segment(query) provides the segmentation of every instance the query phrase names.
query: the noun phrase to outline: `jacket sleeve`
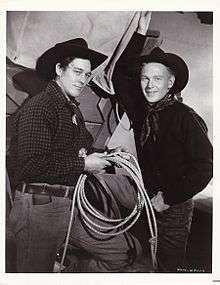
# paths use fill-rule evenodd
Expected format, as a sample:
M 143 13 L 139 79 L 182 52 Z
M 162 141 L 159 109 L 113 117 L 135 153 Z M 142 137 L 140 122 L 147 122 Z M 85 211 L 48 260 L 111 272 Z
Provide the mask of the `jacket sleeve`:
M 64 150 L 53 152 L 52 139 L 53 141 L 53 133 L 51 124 L 48 119 L 48 110 L 38 108 L 36 111 L 32 109 L 26 112 L 23 112 L 19 119 L 18 130 L 18 156 L 20 177 L 31 178 L 40 176 L 61 177 L 81 173 L 84 169 L 84 159 L 78 157 L 76 153 Z
M 146 36 L 139 34 L 135 32 L 131 38 L 127 46 L 118 60 L 115 66 L 112 79 L 115 92 L 118 100 L 120 104 L 121 104 L 131 120 L 135 119 L 134 118 L 134 105 L 136 101 L 136 96 L 134 96 L 133 92 L 136 88 L 137 83 L 135 78 L 136 66 L 135 61 L 140 54 L 144 46 L 145 40 L 146 40 Z
M 171 205 L 183 202 L 192 197 L 196 194 L 203 190 L 207 185 L 211 179 L 213 175 L 213 151 L 212 146 L 209 140 L 206 132 L 207 128 L 204 122 L 201 117 L 196 114 L 191 112 L 187 112 L 183 119 L 181 131 L 183 135 L 183 142 L 185 153 L 187 160 L 186 172 L 184 174 L 181 179 L 174 180 L 173 182 L 166 185 L 166 190 L 164 198 L 166 204 Z

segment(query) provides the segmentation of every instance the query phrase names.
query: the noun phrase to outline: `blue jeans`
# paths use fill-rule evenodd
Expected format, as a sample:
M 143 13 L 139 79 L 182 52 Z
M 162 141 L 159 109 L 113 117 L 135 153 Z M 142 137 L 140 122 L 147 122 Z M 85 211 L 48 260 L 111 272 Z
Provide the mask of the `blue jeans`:
M 9 217 L 15 235 L 17 248 L 17 272 L 52 272 L 57 252 L 60 247 L 63 243 L 66 235 L 70 216 L 71 200 L 68 198 L 63 198 L 52 196 L 51 202 L 41 205 L 33 205 L 33 194 L 23 193 L 16 191 L 14 204 Z M 128 233 L 106 239 L 99 235 L 89 231 L 84 225 L 79 214 L 78 209 L 75 210 L 69 243 L 75 247 L 84 251 L 90 254 L 92 258 L 88 264 L 87 272 L 118 272 L 123 271 L 136 260 L 141 256 L 142 252 L 141 246 L 138 240 L 130 233 Z M 103 174 L 96 177 L 105 181 L 106 187 L 110 189 L 111 193 L 107 195 L 101 195 L 100 199 L 104 206 L 104 210 L 108 212 L 112 218 L 117 214 L 113 206 L 116 201 L 122 206 L 128 209 L 133 209 L 137 201 L 135 189 L 126 176 L 118 175 Z M 99 200 L 99 193 L 95 193 L 97 197 Z
M 185 257 L 187 242 L 190 231 L 193 214 L 193 200 L 189 199 L 183 203 L 171 206 L 171 207 L 164 211 L 156 214 L 158 230 L 158 252 L 157 256 L 159 265 L 158 272 L 169 272 L 171 273 L 178 272 L 178 268 L 179 269 L 185 268 Z

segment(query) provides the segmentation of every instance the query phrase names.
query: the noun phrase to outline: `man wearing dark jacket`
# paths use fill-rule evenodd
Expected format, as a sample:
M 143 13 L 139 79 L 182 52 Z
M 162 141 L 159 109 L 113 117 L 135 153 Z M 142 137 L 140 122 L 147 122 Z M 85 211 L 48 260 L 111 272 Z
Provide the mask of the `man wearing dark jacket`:
M 184 266 L 184 258 L 193 212 L 193 196 L 204 189 L 212 177 L 212 146 L 208 138 L 206 125 L 202 118 L 189 107 L 177 100 L 177 96 L 187 85 L 189 73 L 186 63 L 177 55 L 165 52 L 158 47 L 154 48 L 149 55 L 139 56 L 144 45 L 146 32 L 134 34 L 116 65 L 113 76 L 114 89 L 125 109 L 132 123 L 138 157 L 146 189 L 150 193 L 152 204 L 156 212 L 159 236 L 158 243 L 158 272 L 176 272 Z

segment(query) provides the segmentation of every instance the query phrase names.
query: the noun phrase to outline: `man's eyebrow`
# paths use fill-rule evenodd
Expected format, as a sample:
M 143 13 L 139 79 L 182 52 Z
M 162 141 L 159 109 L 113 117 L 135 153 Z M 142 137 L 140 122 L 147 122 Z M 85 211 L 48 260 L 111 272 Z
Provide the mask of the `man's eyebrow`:
M 78 67 L 72 66 L 71 67 L 73 68 L 80 71 L 84 71 L 84 69 Z M 92 72 L 90 71 L 88 72 L 85 73 L 87 74 L 92 74 Z
M 83 69 L 78 67 L 72 66 L 71 67 L 78 70 L 85 71 Z

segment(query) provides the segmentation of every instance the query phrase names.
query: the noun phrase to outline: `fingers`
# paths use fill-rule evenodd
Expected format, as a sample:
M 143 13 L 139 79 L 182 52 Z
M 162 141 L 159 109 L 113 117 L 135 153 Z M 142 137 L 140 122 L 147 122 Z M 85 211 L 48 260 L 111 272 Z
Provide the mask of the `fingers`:
M 85 170 L 88 171 L 92 172 L 97 171 L 101 171 L 107 168 L 108 167 L 112 166 L 112 161 L 111 163 L 108 159 L 108 156 L 106 152 L 102 152 L 104 153 L 93 153 L 89 155 L 85 158 Z M 121 157 L 126 160 L 129 160 L 131 155 L 123 151 L 125 148 L 121 146 L 120 146 L 109 152 L 111 153 L 116 153 Z
M 104 169 L 101 170 L 96 173 L 98 174 L 102 174 L 106 173 L 106 170 Z
M 152 16 L 152 12 L 150 11 L 141 11 L 140 13 L 140 17 L 145 17 L 150 18 Z
M 118 152 L 122 151 L 123 147 L 121 146 L 116 147 L 114 150 L 113 148 L 113 152 Z
M 110 153 L 121 152 L 129 152 L 128 148 L 125 146 L 118 146 L 115 148 L 110 150 Z
M 105 154 L 101 153 L 94 153 L 85 157 L 85 168 L 84 166 L 85 171 L 93 172 L 96 171 L 100 171 L 106 168 L 107 167 L 111 166 L 111 163 L 106 159 L 104 158 Z
M 152 12 L 148 12 L 148 14 L 146 16 L 147 26 L 149 26 L 151 20 Z
M 130 160 L 130 156 L 127 154 L 125 153 L 127 152 L 121 152 L 120 154 L 120 158 L 121 157 L 126 160 Z
M 162 204 L 155 200 L 152 201 L 151 199 L 151 202 L 154 209 L 158 212 L 159 212 L 163 211 L 163 207 Z
M 105 168 L 111 166 L 111 162 L 107 161 L 109 160 L 103 159 L 104 167 L 102 168 Z
M 153 12 L 147 11 L 141 11 L 139 15 L 139 20 L 144 20 L 147 25 L 149 25 L 150 19 L 151 21 L 152 13 Z
M 113 153 L 122 151 L 123 149 L 123 147 L 122 146 L 118 146 L 112 149 L 109 149 L 109 153 Z
M 170 206 L 164 203 L 164 200 L 162 194 L 163 196 L 163 192 L 159 191 L 158 191 L 157 195 L 156 195 L 151 199 L 151 203 L 153 207 L 157 212 L 161 212 L 169 208 Z
M 139 17 L 138 26 L 136 31 L 141 34 L 144 35 L 148 34 L 147 33 L 148 28 L 150 23 L 151 17 L 151 12 L 141 12 Z
M 92 155 L 97 157 L 101 157 L 105 156 L 105 153 L 101 152 L 103 153 L 94 152 L 93 154 L 92 152 Z
M 128 154 L 128 150 L 127 148 L 123 146 L 118 146 L 120 147 L 115 148 L 114 152 L 118 153 L 119 156 L 126 160 L 130 160 L 130 155 Z
M 122 152 L 129 152 L 128 148 L 126 146 L 122 146 L 121 149 Z
M 162 192 L 160 191 L 150 200 L 154 203 L 162 202 L 161 201 L 162 195 L 161 197 Z
M 152 12 L 145 12 L 144 19 L 145 17 L 146 28 L 148 28 L 151 20 L 152 14 Z

